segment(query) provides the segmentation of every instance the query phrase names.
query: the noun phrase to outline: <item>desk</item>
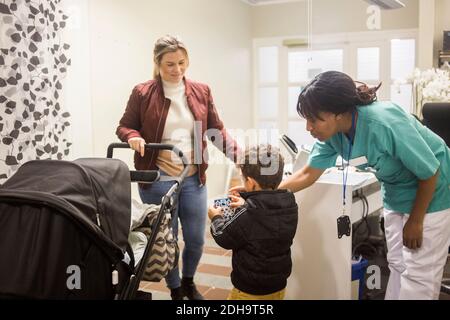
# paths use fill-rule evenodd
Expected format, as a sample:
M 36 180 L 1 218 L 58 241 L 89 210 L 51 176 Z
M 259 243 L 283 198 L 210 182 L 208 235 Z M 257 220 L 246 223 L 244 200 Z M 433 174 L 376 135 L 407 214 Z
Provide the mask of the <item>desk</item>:
M 340 240 L 337 235 L 337 219 L 342 213 L 342 171 L 334 170 L 324 174 L 314 185 L 296 194 L 296 200 L 299 206 L 299 218 L 297 230 L 291 249 L 293 267 L 291 275 L 288 280 L 286 292 L 286 299 L 352 299 L 351 270 L 352 238 L 344 235 Z M 346 194 L 346 214 L 349 215 L 352 223 L 362 218 L 363 213 L 361 201 L 352 202 L 352 193 L 361 189 L 369 201 L 369 214 L 382 208 L 382 202 L 379 182 L 372 173 L 359 173 L 355 172 L 348 175 Z

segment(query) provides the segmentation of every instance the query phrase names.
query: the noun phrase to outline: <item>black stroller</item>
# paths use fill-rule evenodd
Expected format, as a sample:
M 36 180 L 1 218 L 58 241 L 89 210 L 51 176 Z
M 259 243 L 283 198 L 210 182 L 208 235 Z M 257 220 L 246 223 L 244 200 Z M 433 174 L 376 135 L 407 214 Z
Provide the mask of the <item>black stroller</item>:
M 0 189 L 0 298 L 39 299 L 135 299 L 139 286 L 156 237 L 157 232 L 152 232 L 139 265 L 134 266 L 133 254 L 128 243 L 131 215 L 131 182 L 150 183 L 160 180 L 159 171 L 130 171 L 125 163 L 112 157 L 114 148 L 129 148 L 127 143 L 118 143 L 109 145 L 107 159 L 98 158 L 80 159 L 73 161 L 41 160 L 26 162 Z M 146 148 L 171 150 L 181 157 L 185 168 L 179 177 L 175 177 L 173 186 L 162 199 L 161 208 L 151 230 L 158 230 L 164 213 L 168 210 L 173 211 L 176 207 L 175 194 L 181 186 L 189 169 L 185 158 L 179 150 L 171 145 L 147 144 Z M 129 265 L 123 261 L 126 251 L 131 259 Z

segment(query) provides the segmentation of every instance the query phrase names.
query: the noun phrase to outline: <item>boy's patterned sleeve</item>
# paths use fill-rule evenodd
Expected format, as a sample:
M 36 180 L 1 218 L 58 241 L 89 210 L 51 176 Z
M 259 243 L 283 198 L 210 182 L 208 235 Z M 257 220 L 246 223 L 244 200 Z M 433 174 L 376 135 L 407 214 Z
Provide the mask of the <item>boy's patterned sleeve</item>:
M 241 247 L 246 243 L 244 234 L 240 225 L 241 217 L 246 213 L 247 209 L 246 203 L 244 205 L 236 209 L 235 213 L 233 215 L 225 217 L 221 215 L 215 216 L 212 220 L 210 230 L 213 237 L 217 244 L 223 248 L 232 250 L 237 249 Z

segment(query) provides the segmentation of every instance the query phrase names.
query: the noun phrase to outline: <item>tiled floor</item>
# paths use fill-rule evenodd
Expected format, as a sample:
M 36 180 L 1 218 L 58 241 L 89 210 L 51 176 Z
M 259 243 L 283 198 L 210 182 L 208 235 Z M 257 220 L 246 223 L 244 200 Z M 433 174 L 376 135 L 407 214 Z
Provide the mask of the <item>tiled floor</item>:
M 203 254 L 195 276 L 194 280 L 200 293 L 208 300 L 223 300 L 227 298 L 228 294 L 232 287 L 230 279 L 231 267 L 231 251 L 219 247 L 213 239 L 209 231 L 209 221 L 208 221 L 205 235 L 206 239 Z M 159 283 L 155 283 L 142 281 L 139 289 L 143 291 L 151 292 L 154 300 L 170 300 L 170 294 L 167 288 L 164 280 Z M 180 232 L 179 238 L 180 252 L 183 248 L 182 236 Z M 180 265 L 182 264 L 181 260 Z

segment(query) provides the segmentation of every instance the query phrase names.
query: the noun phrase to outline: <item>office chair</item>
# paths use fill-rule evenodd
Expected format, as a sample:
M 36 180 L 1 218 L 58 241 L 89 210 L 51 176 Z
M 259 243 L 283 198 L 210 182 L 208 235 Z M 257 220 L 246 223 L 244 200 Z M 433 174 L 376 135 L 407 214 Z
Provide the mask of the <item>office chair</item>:
M 441 103 L 427 103 L 423 105 L 422 111 L 423 119 L 422 123 L 442 138 L 450 148 L 450 125 L 449 127 L 450 119 L 450 102 L 443 102 Z
M 450 102 L 444 102 L 442 103 L 428 103 L 424 104 L 422 111 L 423 117 L 422 123 L 442 138 L 450 148 Z M 441 292 L 448 294 L 450 294 L 450 278 L 444 278 L 441 284 Z M 449 259 L 450 257 L 450 247 L 449 249 Z

